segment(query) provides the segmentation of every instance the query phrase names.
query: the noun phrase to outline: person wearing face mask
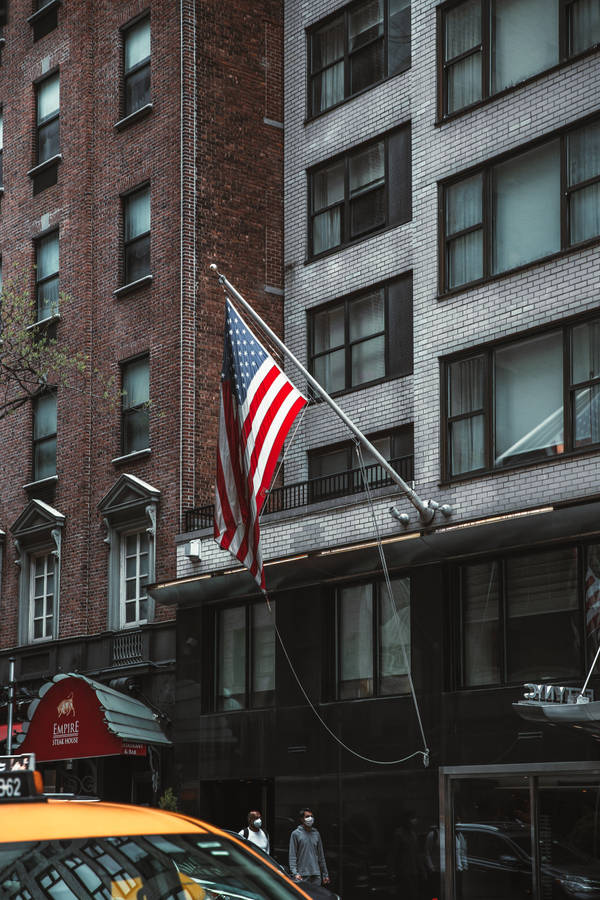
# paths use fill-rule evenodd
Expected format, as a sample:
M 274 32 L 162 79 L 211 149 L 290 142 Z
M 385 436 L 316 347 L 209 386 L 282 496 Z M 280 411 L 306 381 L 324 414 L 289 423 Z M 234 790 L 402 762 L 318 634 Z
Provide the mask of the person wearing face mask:
M 268 834 L 263 828 L 262 818 L 260 811 L 255 810 L 249 812 L 247 817 L 248 823 L 247 827 L 243 828 L 239 833 L 244 838 L 254 844 L 267 853 L 270 853 L 270 842 Z
M 314 825 L 314 817 L 311 809 L 301 809 L 299 816 L 299 826 L 291 833 L 289 848 L 289 867 L 295 880 L 300 881 L 304 880 L 316 884 L 328 884 L 330 880 L 325 859 L 321 837 Z

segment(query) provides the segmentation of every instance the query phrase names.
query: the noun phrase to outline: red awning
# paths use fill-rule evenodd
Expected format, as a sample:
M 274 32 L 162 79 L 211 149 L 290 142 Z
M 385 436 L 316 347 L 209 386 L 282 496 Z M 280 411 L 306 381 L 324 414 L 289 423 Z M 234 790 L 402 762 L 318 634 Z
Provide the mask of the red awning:
M 119 755 L 146 755 L 148 744 L 169 746 L 170 742 L 162 732 L 155 713 L 139 701 L 80 674 L 58 675 L 39 690 L 39 697 L 28 708 L 29 721 L 23 725 L 23 733 L 16 741 L 19 753 L 32 752 L 39 761 Z
M 6 741 L 8 734 L 8 725 L 0 725 L 0 741 Z M 13 723 L 13 735 L 17 734 L 22 732 L 22 723 Z

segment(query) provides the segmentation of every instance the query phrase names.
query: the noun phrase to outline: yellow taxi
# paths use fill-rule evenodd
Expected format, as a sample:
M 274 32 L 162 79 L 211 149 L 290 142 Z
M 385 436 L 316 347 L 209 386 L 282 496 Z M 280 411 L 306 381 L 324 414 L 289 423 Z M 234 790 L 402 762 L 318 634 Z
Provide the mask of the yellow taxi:
M 43 797 L 40 773 L 35 771 L 32 755 L 0 757 L 0 899 L 5 900 L 172 900 L 310 900 L 306 894 L 273 864 L 259 855 L 244 841 L 203 822 L 178 814 L 155 809 L 103 802 L 73 802 Z

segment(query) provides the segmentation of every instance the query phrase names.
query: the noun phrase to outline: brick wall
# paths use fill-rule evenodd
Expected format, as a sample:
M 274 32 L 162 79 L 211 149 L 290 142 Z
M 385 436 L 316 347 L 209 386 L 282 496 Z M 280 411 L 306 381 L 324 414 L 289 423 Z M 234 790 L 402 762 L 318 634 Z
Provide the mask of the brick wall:
M 161 491 L 157 533 L 156 580 L 175 576 L 174 535 L 180 530 L 181 514 L 213 485 L 218 379 L 222 349 L 223 294 L 207 267 L 215 259 L 278 328 L 281 324 L 282 259 L 281 3 L 274 0 L 254 4 L 155 0 L 79 2 L 59 6 L 58 27 L 36 43 L 26 19 L 32 13 L 29 0 L 11 2 L 0 71 L 0 99 L 4 112 L 4 194 L 0 202 L 0 246 L 5 280 L 12 273 L 33 289 L 33 238 L 49 225 L 60 227 L 60 285 L 70 299 L 62 305 L 57 339 L 72 352 L 84 349 L 98 375 L 58 394 L 58 482 L 52 504 L 67 517 L 63 535 L 60 637 L 101 633 L 107 625 L 107 548 L 98 503 L 123 471 L 137 476 Z M 9 529 L 29 500 L 22 486 L 31 480 L 31 411 L 28 404 L 0 425 L 0 529 L 6 532 L 0 601 L 3 624 L 0 647 L 16 645 L 18 573 Z M 119 381 L 119 361 L 146 351 L 150 357 L 150 456 L 113 464 L 120 455 L 120 409 L 101 400 L 102 387 L 112 375 Z M 153 112 L 120 130 L 121 26 L 144 11 L 151 12 Z M 27 171 L 33 164 L 34 80 L 59 65 L 61 153 L 57 184 L 34 196 Z M 121 283 L 121 194 L 148 180 L 151 186 L 151 283 L 123 296 L 113 294 Z M 172 611 L 158 606 L 157 619 L 171 618 Z

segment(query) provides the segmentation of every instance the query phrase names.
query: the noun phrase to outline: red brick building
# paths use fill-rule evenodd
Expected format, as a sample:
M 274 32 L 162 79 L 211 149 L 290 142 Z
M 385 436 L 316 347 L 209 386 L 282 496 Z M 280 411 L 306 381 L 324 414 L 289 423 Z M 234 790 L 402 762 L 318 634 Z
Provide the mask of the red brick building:
M 58 674 L 75 672 L 122 689 L 154 710 L 165 733 L 173 700 L 174 626 L 171 610 L 156 607 L 146 596 L 145 584 L 175 577 L 175 535 L 183 531 L 185 510 L 205 500 L 211 489 L 217 425 L 217 399 L 222 341 L 223 295 L 207 266 L 217 260 L 277 328 L 281 325 L 282 262 L 282 0 L 243 2 L 139 0 L 77 2 L 10 0 L 1 39 L 0 106 L 4 138 L 0 214 L 0 249 L 4 281 L 30 293 L 32 323 L 51 330 L 70 355 L 84 350 L 90 362 L 82 381 L 44 391 L 0 423 L 0 685 L 8 683 L 8 658 L 14 656 L 17 697 L 23 701 Z M 47 782 L 60 789 L 91 790 L 106 796 L 149 800 L 164 788 L 169 766 L 169 750 L 150 750 L 141 758 L 107 757 L 45 764 Z M 114 384 L 112 403 L 102 398 L 105 387 Z

